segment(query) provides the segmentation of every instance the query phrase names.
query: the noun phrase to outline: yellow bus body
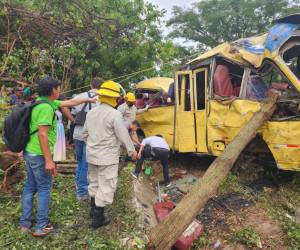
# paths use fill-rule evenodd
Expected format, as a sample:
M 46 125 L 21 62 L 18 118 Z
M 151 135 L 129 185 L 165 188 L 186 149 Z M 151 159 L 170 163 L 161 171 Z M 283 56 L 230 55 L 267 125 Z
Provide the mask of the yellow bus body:
M 150 108 L 147 112 L 137 115 L 146 136 L 161 134 L 175 151 L 184 152 L 204 153 L 215 156 L 220 155 L 228 143 L 230 143 L 240 130 L 261 107 L 261 101 L 244 97 L 249 88 L 250 77 L 256 72 L 259 77 L 268 77 L 268 70 L 274 70 L 274 75 L 282 75 L 289 83 L 294 93 L 299 95 L 300 87 L 300 81 L 283 59 L 285 51 L 289 51 L 296 44 L 300 46 L 300 34 L 296 33 L 300 26 L 300 23 L 289 23 L 289 19 L 282 19 L 267 33 L 255 37 L 247 38 L 247 47 L 244 39 L 229 43 L 223 44 L 209 51 L 190 62 L 179 71 L 175 73 L 175 105 Z M 272 154 L 278 168 L 285 170 L 300 170 L 300 116 L 272 118 L 265 123 L 258 133 Z M 217 65 L 227 63 L 234 71 L 236 66 L 243 73 L 238 97 L 216 98 L 214 94 L 214 73 Z M 299 102 L 299 98 L 290 98 L 289 103 Z M 138 84 L 136 89 L 143 89 L 143 86 Z M 285 27 L 289 32 L 280 33 Z M 153 83 L 153 89 L 158 89 L 157 84 Z M 272 40 L 275 31 L 277 37 Z M 165 84 L 161 90 L 166 91 Z M 266 74 L 262 73 L 267 66 Z M 151 89 L 151 83 L 146 88 Z

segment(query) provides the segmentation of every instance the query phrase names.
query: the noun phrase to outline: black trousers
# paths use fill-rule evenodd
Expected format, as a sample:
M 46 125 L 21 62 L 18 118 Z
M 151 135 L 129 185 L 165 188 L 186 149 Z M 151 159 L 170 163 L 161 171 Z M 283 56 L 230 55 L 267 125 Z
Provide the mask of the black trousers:
M 144 160 L 147 159 L 151 158 L 154 160 L 159 160 L 161 163 L 163 167 L 163 174 L 165 183 L 169 183 L 170 182 L 169 171 L 168 160 L 169 154 L 169 150 L 161 148 L 152 148 L 151 153 L 152 151 L 152 156 L 151 154 L 144 150 L 140 159 L 137 160 L 135 171 L 134 170 L 135 174 L 140 174 Z

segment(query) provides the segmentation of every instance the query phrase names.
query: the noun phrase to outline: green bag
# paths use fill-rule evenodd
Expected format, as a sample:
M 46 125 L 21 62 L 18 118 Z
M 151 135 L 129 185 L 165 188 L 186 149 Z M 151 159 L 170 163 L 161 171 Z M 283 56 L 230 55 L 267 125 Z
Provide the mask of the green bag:
M 146 166 L 144 171 L 145 175 L 150 176 L 153 174 L 153 170 L 151 166 L 147 166 L 147 168 Z

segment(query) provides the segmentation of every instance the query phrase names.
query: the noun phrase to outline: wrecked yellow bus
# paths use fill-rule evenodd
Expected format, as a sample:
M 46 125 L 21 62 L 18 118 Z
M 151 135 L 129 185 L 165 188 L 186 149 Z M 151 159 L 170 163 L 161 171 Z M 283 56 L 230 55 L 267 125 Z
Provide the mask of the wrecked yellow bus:
M 282 92 L 277 104 L 277 108 L 271 119 L 263 125 L 255 139 L 248 145 L 247 150 L 256 153 L 271 153 L 279 169 L 288 170 L 300 170 L 300 18 L 300 14 L 295 14 L 276 21 L 271 29 L 266 33 L 256 36 L 222 44 L 192 60 L 175 73 L 175 81 L 169 80 L 168 85 L 159 83 L 159 78 L 142 81 L 136 87 L 137 95 L 149 94 L 162 99 L 147 112 L 137 115 L 146 136 L 161 134 L 165 137 L 171 148 L 179 152 L 195 152 L 218 156 L 252 116 L 254 112 L 259 110 L 268 90 L 272 88 Z M 167 91 L 169 98 L 163 98 Z

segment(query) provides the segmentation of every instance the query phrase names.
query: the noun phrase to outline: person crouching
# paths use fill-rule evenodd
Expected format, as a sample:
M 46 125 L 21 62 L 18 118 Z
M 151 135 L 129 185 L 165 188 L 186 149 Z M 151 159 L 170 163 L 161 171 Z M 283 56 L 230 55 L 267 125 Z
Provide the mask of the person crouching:
M 97 92 L 99 96 L 100 104 L 92 110 L 88 112 L 83 131 L 83 136 L 86 141 L 86 153 L 88 165 L 88 176 L 89 182 L 88 191 L 91 198 L 91 206 L 92 228 L 95 229 L 110 223 L 110 219 L 104 215 L 104 207 L 108 205 L 112 204 L 117 185 L 118 169 L 119 164 L 120 148 L 121 143 L 124 144 L 129 156 L 131 156 L 132 160 L 136 160 L 137 156 L 134 146 L 129 136 L 128 131 L 124 125 L 122 117 L 119 111 L 116 110 L 117 100 L 120 96 L 120 86 L 116 83 L 112 81 L 108 81 L 103 83 Z
M 151 136 L 144 139 L 141 144 L 138 155 L 138 159 L 136 165 L 136 167 L 132 175 L 134 178 L 138 178 L 141 171 L 144 160 L 148 158 L 160 161 L 163 167 L 163 169 L 164 183 L 165 187 L 170 187 L 171 185 L 169 173 L 169 168 L 168 161 L 170 150 L 169 146 L 164 138 L 160 135 L 154 135 L 156 136 Z

